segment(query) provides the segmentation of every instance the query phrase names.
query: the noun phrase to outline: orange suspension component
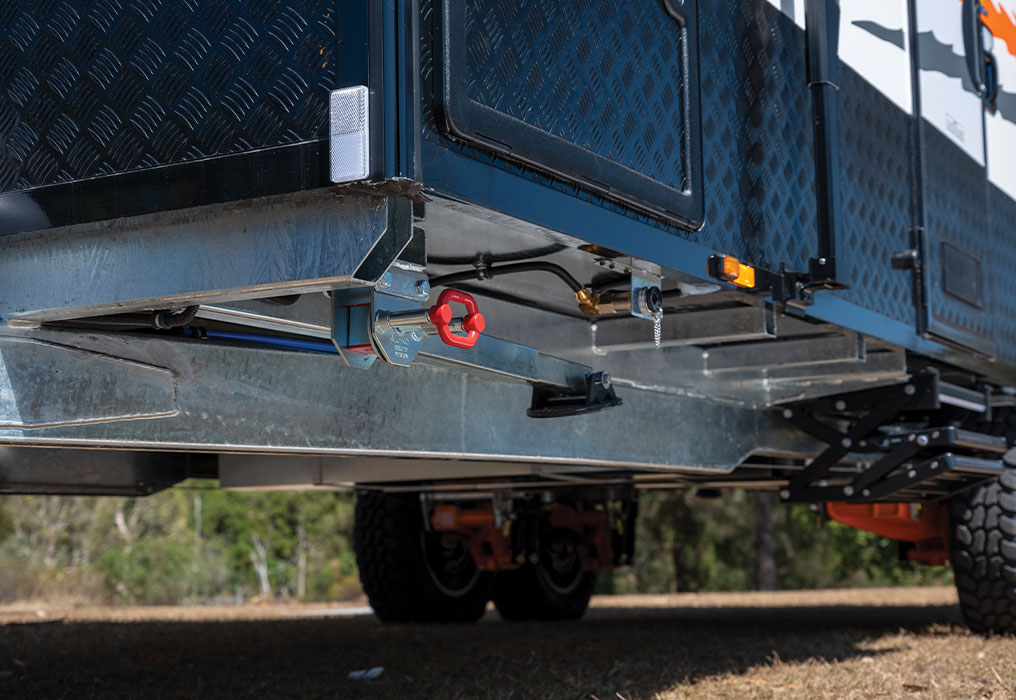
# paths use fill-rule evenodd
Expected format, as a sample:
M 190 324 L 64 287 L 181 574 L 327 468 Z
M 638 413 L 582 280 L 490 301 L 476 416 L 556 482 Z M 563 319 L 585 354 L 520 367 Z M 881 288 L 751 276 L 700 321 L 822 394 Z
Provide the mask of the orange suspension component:
M 933 502 L 922 504 L 916 518 L 910 503 L 882 503 L 860 504 L 836 502 L 829 502 L 826 506 L 829 516 L 835 521 L 891 539 L 915 543 L 915 547 L 908 551 L 908 558 L 912 561 L 928 565 L 941 565 L 947 563 L 949 556 L 949 526 L 948 509 L 944 504 Z
M 611 533 L 606 512 L 599 510 L 578 510 L 570 506 L 558 505 L 551 511 L 549 522 L 551 527 L 575 531 L 580 537 L 580 545 L 578 549 L 583 569 L 588 571 L 616 568 L 612 546 Z
M 461 508 L 455 505 L 443 504 L 435 507 L 431 517 L 431 526 L 434 531 L 445 533 L 445 537 L 462 539 L 469 550 L 478 569 L 485 571 L 516 569 L 522 564 L 514 560 L 508 538 L 497 526 L 492 503 L 486 503 L 470 508 Z
M 508 536 L 508 529 L 497 526 L 493 505 L 489 502 L 467 507 L 449 504 L 438 505 L 433 509 L 430 520 L 432 529 L 451 540 L 449 544 L 460 542 L 469 550 L 478 569 L 485 571 L 518 569 L 525 561 L 523 552 L 515 553 Z M 612 543 L 612 536 L 607 513 L 601 510 L 578 510 L 570 506 L 557 504 L 549 513 L 548 525 L 557 530 L 565 530 L 575 534 L 566 536 L 576 547 L 584 570 L 612 569 L 616 567 Z

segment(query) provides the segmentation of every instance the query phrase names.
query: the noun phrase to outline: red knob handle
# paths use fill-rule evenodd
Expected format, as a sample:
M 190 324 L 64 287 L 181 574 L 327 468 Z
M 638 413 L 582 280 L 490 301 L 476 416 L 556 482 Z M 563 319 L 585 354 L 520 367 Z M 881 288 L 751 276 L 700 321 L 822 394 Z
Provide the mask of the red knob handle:
M 448 345 L 465 349 L 473 348 L 485 328 L 485 318 L 480 314 L 475 299 L 467 293 L 452 289 L 445 289 L 439 296 L 436 304 L 430 308 L 428 315 L 429 319 L 435 326 L 442 341 Z M 466 307 L 467 314 L 463 319 L 463 327 L 467 334 L 463 336 L 452 333 L 449 326 L 452 316 L 449 302 L 457 302 Z

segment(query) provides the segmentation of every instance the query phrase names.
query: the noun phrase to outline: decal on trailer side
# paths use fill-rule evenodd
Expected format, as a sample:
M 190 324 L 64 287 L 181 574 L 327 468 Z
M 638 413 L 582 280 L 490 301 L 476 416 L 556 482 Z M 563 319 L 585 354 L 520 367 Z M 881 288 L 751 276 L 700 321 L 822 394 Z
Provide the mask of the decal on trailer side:
M 918 46 L 920 66 L 919 75 L 921 102 L 921 116 L 980 165 L 985 165 L 982 99 L 974 89 L 965 61 L 965 49 L 962 28 L 961 3 L 954 0 L 930 0 L 917 5 Z
M 909 24 L 906 0 L 852 0 L 841 4 L 839 47 L 840 58 L 868 82 L 908 114 L 912 114 L 913 103 L 911 77 Z
M 768 0 L 768 2 L 794 21 L 802 30 L 805 26 L 805 0 Z

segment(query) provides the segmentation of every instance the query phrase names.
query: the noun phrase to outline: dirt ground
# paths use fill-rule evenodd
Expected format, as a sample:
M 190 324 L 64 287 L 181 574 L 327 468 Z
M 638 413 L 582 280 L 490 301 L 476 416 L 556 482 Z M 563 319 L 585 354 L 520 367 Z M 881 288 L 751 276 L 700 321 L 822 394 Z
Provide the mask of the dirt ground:
M 1016 639 L 977 637 L 962 628 L 951 587 L 798 592 L 605 597 L 596 599 L 588 616 L 579 623 L 502 623 L 492 611 L 478 626 L 381 626 L 363 605 L 253 605 L 236 608 L 55 608 L 28 606 L 0 608 L 0 698 L 553 698 L 635 699 L 640 698 L 992 698 L 1016 698 Z M 349 679 L 349 672 L 384 667 L 376 679 Z

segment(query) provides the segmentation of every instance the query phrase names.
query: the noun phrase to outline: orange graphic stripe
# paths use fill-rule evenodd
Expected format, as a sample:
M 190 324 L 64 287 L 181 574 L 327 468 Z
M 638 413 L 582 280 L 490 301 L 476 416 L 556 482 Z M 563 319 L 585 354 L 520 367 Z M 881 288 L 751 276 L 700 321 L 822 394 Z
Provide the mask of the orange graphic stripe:
M 996 0 L 981 0 L 984 11 L 981 16 L 982 21 L 995 37 L 1005 41 L 1009 53 L 1016 57 L 1016 21 L 1006 9 L 996 4 Z

